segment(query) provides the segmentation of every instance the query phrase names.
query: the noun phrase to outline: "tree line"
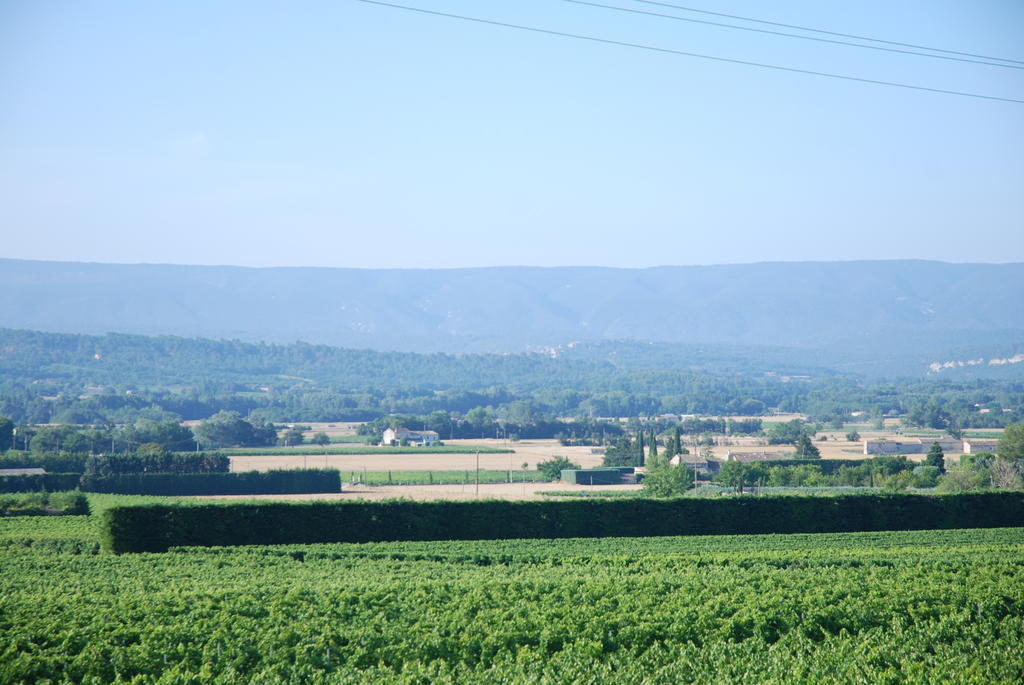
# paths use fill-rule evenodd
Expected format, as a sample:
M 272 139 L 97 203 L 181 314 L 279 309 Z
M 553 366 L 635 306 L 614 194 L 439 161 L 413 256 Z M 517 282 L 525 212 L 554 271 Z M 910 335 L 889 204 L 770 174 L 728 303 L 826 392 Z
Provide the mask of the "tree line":
M 89 336 L 0 329 L 0 343 L 9 353 L 0 356 L 0 413 L 19 423 L 127 424 L 142 419 L 202 420 L 226 410 L 272 422 L 373 420 L 392 414 L 429 415 L 437 411 L 464 415 L 479 406 L 494 412 L 521 412 L 525 402 L 531 413 L 573 418 L 656 417 L 661 414 L 708 416 L 763 416 L 771 411 L 802 412 L 821 422 L 842 420 L 861 410 L 875 422 L 886 416 L 905 416 L 915 425 L 955 431 L 970 428 L 1002 427 L 1024 418 L 1024 382 L 1011 380 L 926 380 L 874 381 L 824 370 L 812 377 L 787 380 L 754 372 L 693 370 L 674 358 L 647 360 L 618 355 L 622 361 L 553 358 L 545 354 L 457 355 L 380 352 L 304 344 L 280 345 L 124 335 Z

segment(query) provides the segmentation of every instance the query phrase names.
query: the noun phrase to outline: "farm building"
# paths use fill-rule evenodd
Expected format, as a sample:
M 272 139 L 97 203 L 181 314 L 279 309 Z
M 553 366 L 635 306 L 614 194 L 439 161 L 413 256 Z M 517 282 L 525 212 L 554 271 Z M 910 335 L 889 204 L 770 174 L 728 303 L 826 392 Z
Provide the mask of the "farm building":
M 388 428 L 383 432 L 382 441 L 384 445 L 396 446 L 400 444 L 404 441 L 409 445 L 414 446 L 427 446 L 434 445 L 439 443 L 439 436 L 437 432 L 433 431 L 414 431 L 399 427 L 395 429 Z
M 921 439 L 903 439 L 901 440 L 882 438 L 877 439 L 867 439 L 863 441 L 864 454 L 868 455 L 873 454 L 916 454 L 924 451 Z
M 566 469 L 561 471 L 561 482 L 579 485 L 603 485 L 636 483 L 638 479 L 634 467 L 602 467 L 604 468 L 580 469 Z
M 734 461 L 746 463 L 761 461 L 770 461 L 787 459 L 792 457 L 793 455 L 789 453 L 775 452 L 757 451 L 753 452 L 749 451 L 740 452 L 736 451 L 727 451 L 726 461 Z
M 965 439 L 963 442 L 963 453 L 968 454 L 976 454 L 980 452 L 986 452 L 995 453 L 997 448 L 998 440 L 994 439 Z
M 922 439 L 916 438 L 894 439 L 884 438 L 863 440 L 865 454 L 914 454 L 927 453 L 933 444 L 938 443 L 943 452 L 957 452 L 961 450 L 962 442 L 950 438 Z
M 682 454 L 674 456 L 670 460 L 670 464 L 677 466 L 682 464 L 694 469 L 701 473 L 708 473 L 712 474 L 717 473 L 720 469 L 721 462 L 714 460 L 708 460 L 698 455 L 688 454 Z

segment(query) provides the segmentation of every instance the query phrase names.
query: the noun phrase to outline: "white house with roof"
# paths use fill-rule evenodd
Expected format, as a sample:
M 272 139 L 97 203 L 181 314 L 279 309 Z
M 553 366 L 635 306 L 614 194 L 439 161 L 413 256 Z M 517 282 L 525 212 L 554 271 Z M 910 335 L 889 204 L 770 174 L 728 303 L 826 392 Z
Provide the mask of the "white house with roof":
M 438 433 L 435 431 L 413 431 L 399 426 L 399 428 L 388 428 L 383 433 L 381 444 L 395 446 L 399 445 L 404 441 L 411 446 L 429 446 L 438 444 L 440 442 Z
M 993 439 L 968 438 L 963 441 L 963 453 L 968 454 L 976 454 L 980 452 L 986 452 L 995 453 L 998 445 L 998 439 Z
M 720 468 L 720 462 L 713 460 L 708 460 L 696 454 L 681 454 L 673 457 L 669 460 L 671 465 L 675 466 L 684 465 L 694 469 L 699 472 L 713 474 L 718 472 Z

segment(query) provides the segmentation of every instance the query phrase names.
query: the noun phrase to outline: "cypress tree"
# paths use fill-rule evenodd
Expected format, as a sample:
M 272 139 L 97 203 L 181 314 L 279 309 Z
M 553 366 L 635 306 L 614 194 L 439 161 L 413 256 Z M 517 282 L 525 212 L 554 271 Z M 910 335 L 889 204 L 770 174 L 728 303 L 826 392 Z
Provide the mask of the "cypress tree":
M 934 442 L 929 451 L 924 461 L 925 465 L 936 466 L 939 470 L 940 473 L 945 473 L 944 453 L 940 446 L 937 442 Z
M 638 433 L 638 440 L 639 452 L 638 465 L 642 467 L 645 463 L 644 444 L 644 439 L 643 432 L 641 429 Z
M 657 442 L 655 432 L 652 430 L 650 437 L 650 442 L 649 446 L 648 457 L 653 459 L 658 456 L 657 447 Z
M 796 456 L 799 458 L 816 458 L 820 457 L 820 452 L 817 447 L 813 445 L 809 437 L 805 432 L 796 442 Z

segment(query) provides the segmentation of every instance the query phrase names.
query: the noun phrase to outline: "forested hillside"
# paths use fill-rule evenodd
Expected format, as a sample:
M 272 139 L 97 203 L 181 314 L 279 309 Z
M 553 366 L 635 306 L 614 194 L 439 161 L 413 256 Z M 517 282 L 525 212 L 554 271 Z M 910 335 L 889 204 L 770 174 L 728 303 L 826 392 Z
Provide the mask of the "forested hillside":
M 912 356 L 956 347 L 1024 342 L 1024 264 L 986 265 L 911 261 L 771 263 L 638 269 L 509 267 L 470 269 L 337 269 L 127 265 L 0 260 L 0 319 L 7 327 L 92 334 L 114 332 L 279 342 L 303 341 L 361 348 L 456 352 L 477 351 L 513 352 L 583 341 L 618 340 L 821 348 L 858 361 L 861 369 L 888 372 L 893 363 L 910 354 L 919 366 L 901 373 L 922 374 L 933 358 Z
M 94 423 L 152 418 L 204 419 L 223 409 L 257 415 L 273 421 L 369 420 L 391 413 L 426 415 L 435 412 L 467 413 L 478 408 L 525 425 L 552 417 L 652 416 L 662 413 L 725 415 L 760 415 L 772 410 L 805 412 L 825 420 L 863 410 L 875 416 L 912 414 L 919 425 L 997 427 L 1023 416 L 1024 380 L 938 379 L 881 383 L 808 365 L 801 368 L 747 360 L 711 349 L 619 343 L 580 344 L 551 353 L 446 355 L 353 350 L 301 343 L 287 345 L 128 335 L 89 336 L 0 329 L 0 413 L 18 422 Z

